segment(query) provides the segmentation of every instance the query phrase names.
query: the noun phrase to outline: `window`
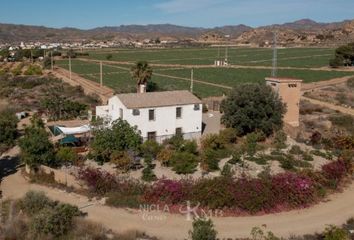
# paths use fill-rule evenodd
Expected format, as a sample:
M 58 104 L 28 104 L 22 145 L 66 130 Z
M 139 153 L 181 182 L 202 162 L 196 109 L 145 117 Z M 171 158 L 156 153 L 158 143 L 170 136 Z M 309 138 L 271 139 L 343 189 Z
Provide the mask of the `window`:
M 155 110 L 154 109 L 150 109 L 149 112 L 149 121 L 154 121 L 155 119 Z
M 148 140 L 151 140 L 156 141 L 156 132 L 148 132 L 147 135 Z
M 297 86 L 297 84 L 288 84 L 288 87 L 291 88 L 296 88 Z
M 182 135 L 182 128 L 176 128 L 175 130 L 175 134 L 178 135 Z
M 182 107 L 177 107 L 176 110 L 176 118 L 181 118 L 182 116 Z
M 119 110 L 120 118 L 123 119 L 123 109 L 121 107 Z
M 135 117 L 136 116 L 140 115 L 140 110 L 138 109 L 133 109 L 132 113 Z
M 277 86 L 277 84 L 275 83 L 271 83 L 272 86 Z
M 200 105 L 198 104 L 194 104 L 194 109 L 195 111 L 199 111 L 200 109 Z

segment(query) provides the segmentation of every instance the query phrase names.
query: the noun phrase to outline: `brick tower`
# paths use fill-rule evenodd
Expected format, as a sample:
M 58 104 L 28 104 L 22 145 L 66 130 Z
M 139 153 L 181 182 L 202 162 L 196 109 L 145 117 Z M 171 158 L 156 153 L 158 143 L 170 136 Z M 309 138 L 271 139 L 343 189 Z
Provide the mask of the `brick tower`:
M 299 106 L 301 94 L 301 86 L 302 80 L 298 79 L 284 78 L 274 77 L 270 77 L 265 79 L 267 85 L 271 86 L 275 92 L 277 92 L 282 100 L 287 106 L 287 110 L 285 114 L 283 119 L 284 123 L 288 124 L 294 127 L 299 127 Z

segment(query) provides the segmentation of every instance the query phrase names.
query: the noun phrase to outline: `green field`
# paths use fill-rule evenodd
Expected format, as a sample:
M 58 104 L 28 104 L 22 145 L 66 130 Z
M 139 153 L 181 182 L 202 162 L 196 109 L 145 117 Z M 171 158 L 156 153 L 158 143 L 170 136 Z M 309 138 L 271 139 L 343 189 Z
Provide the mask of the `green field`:
M 118 62 L 103 66 L 103 75 L 104 84 L 114 89 L 118 92 L 126 92 L 135 91 L 135 83 L 130 76 L 129 69 L 136 61 L 145 60 L 152 64 L 157 63 L 164 66 L 153 66 L 154 74 L 152 80 L 162 89 L 174 90 L 175 89 L 189 89 L 190 85 L 189 80 L 192 65 L 204 65 L 202 66 L 194 66 L 194 79 L 203 82 L 194 82 L 194 92 L 198 95 L 202 97 L 221 95 L 230 91 L 230 88 L 242 83 L 257 82 L 263 82 L 265 77 L 270 76 L 271 69 L 264 68 L 272 65 L 272 53 L 271 49 L 254 48 L 232 48 L 228 49 L 229 63 L 251 67 L 247 68 L 228 68 L 208 66 L 213 63 L 215 58 L 218 54 L 218 48 L 186 48 L 184 49 L 161 49 L 153 50 L 149 49 L 129 50 L 125 49 L 119 50 L 106 50 L 89 52 L 89 58 L 96 60 L 106 60 L 107 54 L 112 54 L 113 58 L 110 60 Z M 303 79 L 305 83 L 313 82 L 351 75 L 354 72 L 326 71 L 322 70 L 306 69 L 310 67 L 314 68 L 326 66 L 329 59 L 333 53 L 333 49 L 317 48 L 278 49 L 278 66 L 289 67 L 294 67 L 291 69 L 278 69 L 278 77 L 287 77 Z M 99 82 L 99 67 L 98 63 L 78 60 L 72 60 L 72 71 L 82 76 L 93 81 Z M 60 67 L 68 68 L 68 60 L 59 60 L 55 63 Z M 220 48 L 220 55 L 223 54 L 224 49 Z M 217 84 L 223 86 L 212 86 L 209 84 Z M 183 66 L 177 66 L 172 64 L 178 64 Z M 260 66 L 256 69 L 252 66 Z
M 210 48 L 188 48 L 166 49 L 157 49 L 153 50 L 147 49 L 130 50 L 126 49 L 118 50 L 114 50 L 110 52 L 102 51 L 103 52 L 95 51 L 89 52 L 89 59 L 106 60 L 107 54 L 112 54 L 112 61 L 119 61 L 134 62 L 138 60 L 145 60 L 152 63 L 169 64 L 196 65 L 208 65 L 213 64 L 215 59 L 224 58 L 225 54 L 225 47 L 215 48 L 208 47 Z M 324 48 L 289 48 L 287 49 L 278 49 L 278 66 L 283 67 L 302 67 L 306 68 L 327 66 L 330 58 L 334 55 L 334 49 Z M 228 48 L 228 60 L 230 64 L 249 66 L 272 66 L 272 49 L 266 48 Z

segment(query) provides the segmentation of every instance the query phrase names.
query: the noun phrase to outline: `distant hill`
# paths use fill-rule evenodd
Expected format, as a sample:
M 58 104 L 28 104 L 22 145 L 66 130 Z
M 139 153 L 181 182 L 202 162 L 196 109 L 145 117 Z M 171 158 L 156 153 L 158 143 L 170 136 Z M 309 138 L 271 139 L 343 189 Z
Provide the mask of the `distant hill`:
M 0 43 L 8 43 L 24 41 L 63 42 L 93 40 L 119 40 L 123 39 L 132 40 L 156 39 L 155 38 L 174 40 L 184 40 L 186 39 L 203 42 L 230 42 L 255 45 L 263 45 L 272 41 L 273 32 L 278 31 L 278 40 L 280 44 L 289 45 L 303 44 L 308 45 L 342 43 L 340 42 L 354 41 L 354 20 L 332 23 L 319 23 L 310 19 L 304 19 L 296 21 L 282 24 L 277 24 L 255 28 L 244 25 L 233 25 L 220 27 L 210 28 L 187 27 L 168 24 L 128 25 L 99 27 L 94 29 L 84 30 L 73 28 L 49 28 L 42 26 L 16 25 L 14 24 L 0 24 Z
M 354 20 L 347 20 L 342 22 L 328 23 L 318 23 L 309 19 L 303 19 L 290 23 L 278 24 L 256 28 L 242 33 L 235 41 L 239 43 L 259 45 L 263 45 L 267 43 L 271 43 L 273 39 L 273 33 L 277 31 L 277 39 L 280 45 L 329 45 L 334 44 L 336 45 L 349 42 L 354 40 Z

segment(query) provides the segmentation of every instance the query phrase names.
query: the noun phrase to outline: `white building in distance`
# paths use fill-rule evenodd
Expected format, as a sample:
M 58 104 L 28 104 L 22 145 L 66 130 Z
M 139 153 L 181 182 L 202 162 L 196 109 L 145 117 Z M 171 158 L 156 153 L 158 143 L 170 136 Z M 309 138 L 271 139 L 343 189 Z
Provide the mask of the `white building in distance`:
M 109 99 L 108 105 L 100 106 L 96 106 L 96 116 L 108 120 L 112 122 L 120 118 L 127 121 L 130 125 L 135 126 L 140 130 L 141 135 L 144 140 L 150 139 L 159 142 L 172 137 L 176 134 L 182 134 L 185 139 L 196 139 L 200 138 L 202 130 L 202 101 L 188 91 L 184 90 L 182 91 L 172 91 L 156 92 L 138 93 L 118 94 Z

